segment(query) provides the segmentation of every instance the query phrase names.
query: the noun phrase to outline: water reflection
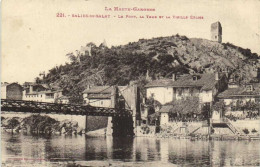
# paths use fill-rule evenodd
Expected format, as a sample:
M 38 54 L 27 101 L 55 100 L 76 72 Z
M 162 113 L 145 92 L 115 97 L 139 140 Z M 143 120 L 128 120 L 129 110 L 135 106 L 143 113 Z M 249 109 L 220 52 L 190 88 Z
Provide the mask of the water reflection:
M 140 162 L 144 162 L 144 163 L 153 161 L 157 162 L 194 166 L 213 166 L 247 166 L 251 165 L 258 166 L 260 165 L 259 158 L 259 141 L 194 141 L 175 139 L 165 139 L 143 138 L 116 138 L 108 137 L 90 138 L 83 136 L 34 136 L 18 134 L 11 135 L 7 133 L 3 133 L 1 142 L 2 146 L 1 151 L 2 161 L 8 163 L 13 163 L 13 160 L 18 158 L 27 159 L 22 161 L 27 164 L 29 159 L 31 164 L 35 162 L 43 164 L 47 162 L 61 162 L 70 160 L 81 161 L 88 161 L 92 160 L 107 161 Z

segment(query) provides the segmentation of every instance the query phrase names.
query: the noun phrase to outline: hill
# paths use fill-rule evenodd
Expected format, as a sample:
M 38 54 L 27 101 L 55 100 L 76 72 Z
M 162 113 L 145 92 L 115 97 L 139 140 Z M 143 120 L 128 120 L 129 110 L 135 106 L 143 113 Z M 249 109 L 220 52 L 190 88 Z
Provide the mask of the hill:
M 67 55 L 71 62 L 64 65 L 57 66 L 51 69 L 47 75 L 42 79 L 37 78 L 37 82 L 49 84 L 54 87 L 60 87 L 64 89 L 69 97 L 71 97 L 71 102 L 78 102 L 82 101 L 82 96 L 81 92 L 89 85 L 125 85 L 132 81 L 137 81 L 142 87 L 146 82 L 146 75 L 149 70 L 149 76 L 154 79 L 163 77 L 170 78 L 173 73 L 181 74 L 194 73 L 208 73 L 216 71 L 227 72 L 229 77 L 242 83 L 249 82 L 257 76 L 257 71 L 260 66 L 259 62 L 260 58 L 258 54 L 252 52 L 248 49 L 244 49 L 229 43 L 220 43 L 204 39 L 190 38 L 178 35 L 167 37 L 161 37 L 149 39 L 141 39 L 137 42 L 131 42 L 128 44 L 109 48 L 103 45 L 97 46 L 92 43 L 86 44 L 90 49 L 83 54 L 78 53 L 77 55 L 70 53 Z

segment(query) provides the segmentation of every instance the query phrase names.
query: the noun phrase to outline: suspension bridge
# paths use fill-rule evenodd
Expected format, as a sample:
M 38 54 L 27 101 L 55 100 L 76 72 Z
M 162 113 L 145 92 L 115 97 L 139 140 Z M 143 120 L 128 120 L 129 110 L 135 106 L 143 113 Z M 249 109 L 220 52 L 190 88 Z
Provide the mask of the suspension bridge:
M 87 105 L 64 104 L 54 103 L 41 102 L 33 101 L 15 100 L 7 99 L 1 99 L 1 111 L 12 112 L 34 113 L 47 113 L 45 114 L 52 113 L 58 114 L 73 115 L 94 116 L 102 116 L 123 117 L 131 117 L 132 115 L 132 111 L 127 109 L 108 108 L 102 107 L 98 107 Z

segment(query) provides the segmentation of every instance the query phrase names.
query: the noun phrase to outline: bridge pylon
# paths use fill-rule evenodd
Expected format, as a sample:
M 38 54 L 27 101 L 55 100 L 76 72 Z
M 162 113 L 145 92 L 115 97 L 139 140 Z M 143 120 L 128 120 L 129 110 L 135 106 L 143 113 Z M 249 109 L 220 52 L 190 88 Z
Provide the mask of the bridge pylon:
M 135 85 L 130 85 L 122 91 L 119 90 L 118 86 L 114 86 L 113 89 L 111 99 L 111 107 L 114 108 L 117 113 L 122 113 L 122 111 L 126 109 L 126 108 L 131 110 L 132 112 L 132 116 L 126 117 L 120 117 L 120 114 L 112 117 L 108 117 L 108 124 L 106 133 L 108 136 L 111 135 L 116 137 L 121 136 L 133 136 L 136 134 L 136 130 L 138 115 L 140 116 L 139 111 L 140 113 L 140 93 L 139 88 Z M 118 101 L 122 100 L 123 97 L 125 104 L 123 109 L 121 104 L 120 106 Z

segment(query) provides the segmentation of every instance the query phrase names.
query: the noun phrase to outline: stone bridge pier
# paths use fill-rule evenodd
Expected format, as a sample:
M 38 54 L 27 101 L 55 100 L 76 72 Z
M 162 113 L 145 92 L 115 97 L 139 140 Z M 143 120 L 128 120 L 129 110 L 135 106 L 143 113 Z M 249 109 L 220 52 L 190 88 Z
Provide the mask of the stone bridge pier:
M 124 117 L 116 116 L 112 117 L 108 117 L 108 122 L 106 131 L 106 135 L 115 137 L 128 136 L 134 136 L 136 133 L 137 119 L 139 118 L 140 114 L 140 92 L 136 84 L 131 86 L 126 87 L 128 88 L 124 88 L 124 91 L 120 91 L 119 87 L 114 87 L 112 94 L 115 95 L 111 97 L 111 101 L 112 107 L 117 109 L 119 113 L 120 111 L 121 105 L 119 105 L 119 101 L 123 101 L 125 104 L 123 105 L 125 109 L 131 109 L 132 111 L 132 116 Z
M 134 132 L 133 121 L 132 117 L 120 117 L 116 116 L 108 119 L 108 124 L 107 128 L 106 135 L 116 137 L 134 136 Z

